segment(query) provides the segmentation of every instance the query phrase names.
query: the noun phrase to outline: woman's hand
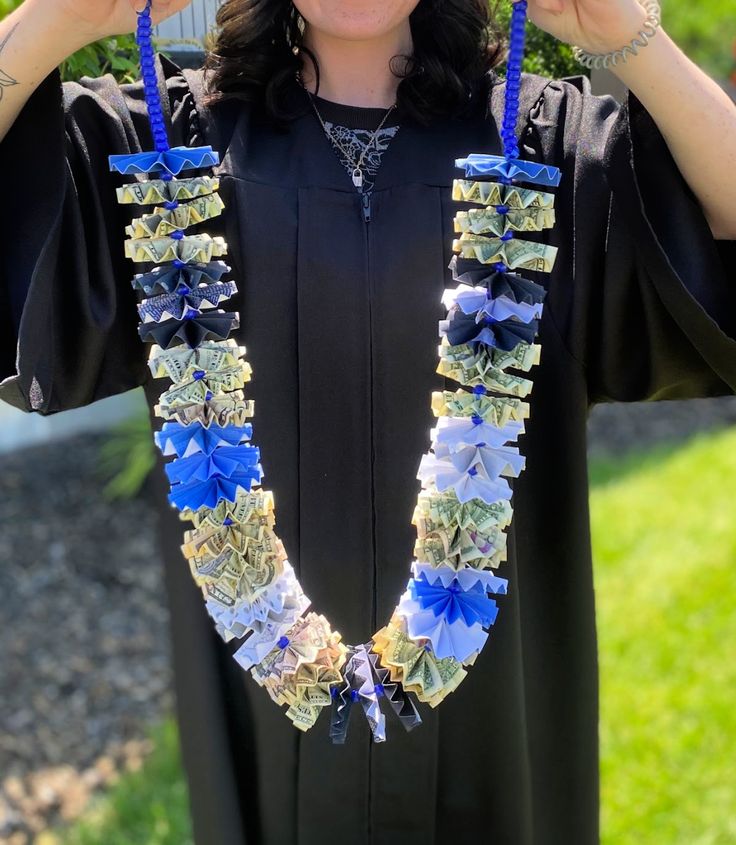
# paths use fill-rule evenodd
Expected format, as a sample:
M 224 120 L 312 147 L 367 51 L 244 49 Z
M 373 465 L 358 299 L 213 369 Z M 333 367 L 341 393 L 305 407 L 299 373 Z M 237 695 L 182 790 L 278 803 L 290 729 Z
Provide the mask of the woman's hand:
M 601 54 L 619 49 L 630 42 L 643 27 L 647 13 L 638 0 L 528 0 L 528 17 L 537 26 L 565 43 L 576 45 L 589 52 Z
M 54 6 L 58 6 L 71 25 L 79 27 L 80 31 L 91 41 L 108 36 L 132 32 L 136 29 L 137 17 L 136 13 L 143 10 L 146 5 L 146 0 L 49 0 Z M 191 0 L 152 0 L 151 9 L 151 17 L 154 25 L 187 7 Z

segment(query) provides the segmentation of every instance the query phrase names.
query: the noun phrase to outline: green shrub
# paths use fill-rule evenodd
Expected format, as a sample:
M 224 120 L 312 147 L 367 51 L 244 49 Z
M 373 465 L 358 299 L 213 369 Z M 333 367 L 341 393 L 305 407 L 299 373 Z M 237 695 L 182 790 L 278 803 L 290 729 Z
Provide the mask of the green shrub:
M 733 21 L 736 17 L 736 7 L 733 0 L 713 0 L 707 3 L 694 3 L 689 0 L 663 0 L 663 27 L 690 58 L 715 78 L 725 81 L 736 68 L 734 53 L 736 42 L 736 32 Z
M 105 481 L 102 494 L 109 500 L 133 498 L 140 493 L 147 478 L 155 466 L 156 454 L 152 431 L 148 413 L 144 411 L 136 414 L 119 424 L 111 431 L 110 436 L 100 447 L 98 468 L 101 476 Z
M 85 46 L 66 59 L 60 66 L 61 77 L 65 80 L 75 80 L 84 75 L 97 77 L 110 72 L 121 82 L 134 81 L 139 75 L 137 59 L 137 46 L 133 34 L 105 38 Z M 0 20 L 22 4 L 22 0 L 0 0 Z
M 527 21 L 526 34 L 526 49 L 522 67 L 525 72 L 534 73 L 553 78 L 560 78 L 572 75 L 589 75 L 590 71 L 574 59 L 571 47 L 559 41 L 536 26 L 531 21 Z M 503 29 L 508 32 L 511 14 L 511 3 L 503 2 L 496 7 L 496 16 Z M 499 68 L 499 72 L 505 73 L 505 65 Z
M 140 76 L 138 61 L 137 46 L 133 35 L 122 35 L 103 39 L 85 46 L 66 59 L 60 66 L 62 79 L 69 80 L 78 79 L 82 76 L 98 77 L 106 73 L 112 73 L 119 82 L 133 82 Z

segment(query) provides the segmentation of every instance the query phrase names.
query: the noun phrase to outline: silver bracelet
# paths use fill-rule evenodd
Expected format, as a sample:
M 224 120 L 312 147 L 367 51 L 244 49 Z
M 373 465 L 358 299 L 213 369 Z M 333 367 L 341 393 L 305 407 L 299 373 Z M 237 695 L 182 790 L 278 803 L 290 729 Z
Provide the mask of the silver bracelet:
M 647 45 L 649 41 L 656 33 L 661 21 L 661 9 L 657 0 L 647 0 L 642 4 L 648 14 L 643 27 L 630 43 L 620 49 L 604 54 L 593 54 L 583 50 L 577 46 L 572 47 L 573 54 L 577 61 L 589 68 L 599 69 L 617 65 L 619 61 L 626 62 L 629 54 L 637 55 L 639 48 Z

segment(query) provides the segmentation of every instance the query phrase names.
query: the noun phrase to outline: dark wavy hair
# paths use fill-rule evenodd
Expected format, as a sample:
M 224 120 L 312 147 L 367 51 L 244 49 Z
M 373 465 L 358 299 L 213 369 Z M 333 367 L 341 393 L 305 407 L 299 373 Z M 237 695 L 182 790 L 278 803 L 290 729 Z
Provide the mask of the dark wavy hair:
M 395 56 L 391 68 L 400 81 L 397 92 L 397 106 L 402 115 L 425 125 L 439 118 L 458 117 L 469 112 L 478 100 L 485 97 L 489 84 L 490 71 L 506 57 L 506 43 L 496 21 L 495 4 L 485 0 L 420 0 L 410 17 L 414 53 L 407 57 Z M 314 64 L 317 86 L 319 82 L 319 67 L 315 56 L 302 45 L 304 21 L 291 0 L 226 0 L 217 11 L 215 40 L 205 59 L 206 102 L 209 106 L 230 98 L 263 103 L 268 113 L 277 121 L 287 121 L 302 112 L 305 98 L 290 97 L 296 72 L 303 66 L 300 53 L 308 55 Z

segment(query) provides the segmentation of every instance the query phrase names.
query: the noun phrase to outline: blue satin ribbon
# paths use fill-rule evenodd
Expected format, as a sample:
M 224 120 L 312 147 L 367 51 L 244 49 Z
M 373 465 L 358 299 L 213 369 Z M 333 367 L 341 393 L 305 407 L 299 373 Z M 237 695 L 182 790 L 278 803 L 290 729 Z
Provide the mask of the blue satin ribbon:
M 169 496 L 169 501 L 181 510 L 187 508 L 196 510 L 203 506 L 214 508 L 222 498 L 234 503 L 239 487 L 249 492 L 254 483 L 259 483 L 262 477 L 262 466 L 258 463 L 260 455 L 259 447 L 244 444 L 237 446 L 220 446 L 211 455 L 196 453 L 188 457 L 173 460 L 164 467 L 172 486 Z
M 195 147 L 177 146 L 164 151 L 156 152 L 143 152 L 131 154 L 120 154 L 108 156 L 110 169 L 126 175 L 163 171 L 177 176 L 182 170 L 208 167 L 219 164 L 219 154 L 210 145 Z
M 190 348 L 197 348 L 205 339 L 223 340 L 227 338 L 231 330 L 239 326 L 239 312 L 211 311 L 200 313 L 193 309 L 188 309 L 180 320 L 172 318 L 159 323 L 153 322 L 139 324 L 138 333 L 142 340 L 151 340 L 164 349 L 168 349 L 178 337 L 183 342 Z
M 453 312 L 449 320 L 449 326 L 446 333 L 449 341 L 452 345 L 483 343 L 488 346 L 496 347 L 504 351 L 509 351 L 515 348 L 519 342 L 532 343 L 537 332 L 538 326 L 538 320 L 534 319 L 527 323 L 512 319 L 497 321 L 491 319 L 476 322 L 476 312 L 472 314 L 465 314 L 460 310 Z
M 242 472 L 238 472 L 227 478 L 222 476 L 210 478 L 206 481 L 195 481 L 190 483 L 174 485 L 168 497 L 169 502 L 179 510 L 191 509 L 195 511 L 202 507 L 215 508 L 222 499 L 235 503 L 239 489 L 249 492 L 253 484 L 260 481 L 261 473 L 259 468 Z
M 233 296 L 238 289 L 233 281 L 215 283 L 204 286 L 194 287 L 184 282 L 179 283 L 174 292 L 162 294 L 142 301 L 138 306 L 139 316 L 143 319 L 148 316 L 157 322 L 171 318 L 182 320 L 188 308 L 200 310 L 206 302 L 216 307 L 221 300 Z
M 444 586 L 440 580 L 430 584 L 423 575 L 409 580 L 409 589 L 413 599 L 419 603 L 423 610 L 431 609 L 436 617 L 444 616 L 449 625 L 461 619 L 469 627 L 477 623 L 486 628 L 495 621 L 498 610 L 496 602 L 489 597 L 481 584 L 477 583 L 467 591 L 463 590 L 457 580 L 453 580 L 448 586 Z
M 522 302 L 531 304 L 543 302 L 547 291 L 540 285 L 510 271 L 493 270 L 489 272 L 489 266 L 480 264 L 474 259 L 465 259 L 455 255 L 451 260 L 448 267 L 452 272 L 453 280 L 473 286 L 484 285 L 494 298 L 504 296 L 518 303 Z
M 559 168 L 549 165 L 518 159 L 507 159 L 502 156 L 480 154 L 471 154 L 466 157 L 454 160 L 456 167 L 465 169 L 466 178 L 494 176 L 548 186 L 559 186 L 561 175 Z
M 165 422 L 161 430 L 154 433 L 154 439 L 159 449 L 165 454 L 171 454 L 171 448 L 180 459 L 191 447 L 192 442 L 196 446 L 198 451 L 206 455 L 211 455 L 223 442 L 232 446 L 237 446 L 245 440 L 249 440 L 252 435 L 252 424 L 221 426 L 213 424 L 208 427 L 203 426 L 200 422 L 195 420 L 188 425 L 183 425 L 177 422 Z
M 134 289 L 142 290 L 147 296 L 153 294 L 158 286 L 163 293 L 173 293 L 182 284 L 195 288 L 202 283 L 215 283 L 226 273 L 232 269 L 223 261 L 215 261 L 204 263 L 195 263 L 189 264 L 176 260 L 170 264 L 159 266 L 146 273 L 136 274 L 131 283 Z
M 222 446 L 214 450 L 211 454 L 197 453 L 187 457 L 175 459 L 164 466 L 169 480 L 173 483 L 184 483 L 195 480 L 202 481 L 221 476 L 226 478 L 230 477 L 237 472 L 250 471 L 257 467 L 261 452 L 257 446 L 245 444 L 235 446 Z

